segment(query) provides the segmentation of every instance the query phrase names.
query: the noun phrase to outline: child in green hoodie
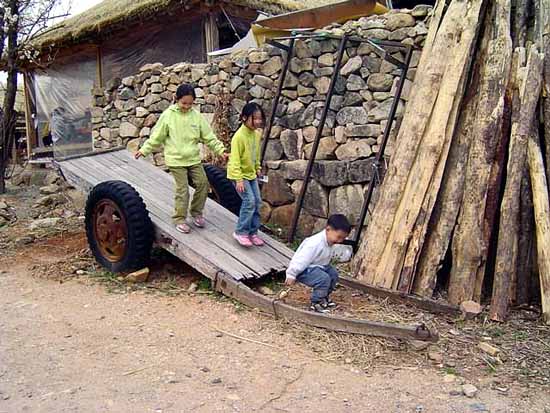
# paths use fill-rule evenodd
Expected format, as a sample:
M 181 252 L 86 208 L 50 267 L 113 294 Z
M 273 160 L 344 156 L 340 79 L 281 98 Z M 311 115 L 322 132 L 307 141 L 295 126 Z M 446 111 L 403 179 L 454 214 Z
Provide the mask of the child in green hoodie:
M 225 156 L 225 148 L 222 142 L 218 140 L 208 123 L 200 113 L 192 108 L 196 97 L 194 89 L 191 85 L 183 84 L 178 87 L 175 98 L 176 102 L 163 112 L 155 126 L 150 137 L 135 155 L 136 159 L 148 155 L 155 149 L 164 144 L 165 162 L 175 180 L 175 210 L 173 218 L 177 230 L 183 233 L 189 233 L 191 229 L 186 222 L 189 205 L 189 180 L 193 184 L 195 191 L 190 210 L 194 225 L 199 228 L 203 228 L 205 224 L 203 213 L 208 194 L 208 180 L 201 162 L 199 143 L 204 143 L 218 156 Z
M 259 129 L 263 126 L 265 118 L 262 108 L 257 104 L 252 102 L 245 105 L 242 111 L 241 120 L 243 124 L 232 138 L 230 155 L 228 165 L 228 179 L 235 181 L 236 190 L 242 198 L 242 202 L 236 230 L 233 236 L 243 247 L 264 246 L 264 241 L 257 235 L 261 224 L 260 217 L 260 209 L 262 201 L 257 177 L 261 170 L 260 155 L 260 143 L 261 137 Z

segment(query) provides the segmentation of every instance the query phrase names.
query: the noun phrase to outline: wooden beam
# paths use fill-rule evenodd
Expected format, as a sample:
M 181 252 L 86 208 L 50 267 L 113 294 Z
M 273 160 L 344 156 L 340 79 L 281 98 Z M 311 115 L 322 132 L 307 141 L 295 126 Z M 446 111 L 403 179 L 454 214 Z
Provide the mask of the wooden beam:
M 381 196 L 376 206 L 367 238 L 360 253 L 366 255 L 365 264 L 358 272 L 361 277 L 374 278 L 371 284 L 387 288 L 396 288 L 407 293 L 411 286 L 429 222 L 441 183 L 467 79 L 485 4 L 483 0 L 468 1 L 468 7 L 462 2 L 455 1 L 451 3 L 439 27 L 432 46 L 417 73 L 415 88 L 408 105 L 398 137 L 399 144 L 381 188 Z
M 546 323 L 550 325 L 550 203 L 548 189 L 548 184 L 545 171 L 538 132 L 534 127 L 528 141 L 528 163 L 531 180 L 535 217 L 537 245 L 537 258 L 539 271 L 543 317 Z
M 32 112 L 33 103 L 31 98 L 30 83 L 28 77 L 30 76 L 28 71 L 23 71 L 24 86 L 25 108 L 25 119 L 27 140 L 27 158 L 31 159 L 33 147 L 35 147 L 37 142 L 36 132 L 34 126 L 34 121 L 32 117 Z
M 96 87 L 102 88 L 104 87 L 103 76 L 103 64 L 102 53 L 102 49 L 100 45 L 97 45 L 96 64 Z
M 471 113 L 467 118 L 472 122 L 461 122 L 459 129 L 460 133 L 470 135 L 471 139 L 464 180 L 463 196 L 452 241 L 452 264 L 449 280 L 449 301 L 456 305 L 475 297 L 477 280 L 483 280 L 493 225 L 488 224 L 486 204 L 489 200 L 487 195 L 491 188 L 491 174 L 495 160 L 495 155 L 502 137 L 501 131 L 504 125 L 506 100 L 505 95 L 509 80 L 512 54 L 512 43 L 510 35 L 510 0 L 501 0 L 492 5 L 484 30 L 482 42 L 476 56 L 477 61 L 473 73 L 475 81 L 471 88 L 475 94 L 466 104 L 464 110 Z
M 204 33 L 205 39 L 206 53 L 215 51 L 219 49 L 219 32 L 216 21 L 216 13 L 210 12 L 205 16 L 204 25 Z M 210 56 L 209 58 L 207 54 L 207 59 L 210 60 Z
M 543 16 L 539 16 L 540 22 L 540 39 L 542 50 L 545 56 L 543 78 L 543 97 L 542 101 L 544 133 L 542 137 L 545 143 L 546 161 L 546 173 L 547 179 L 550 179 L 550 96 L 550 0 L 541 0 L 540 11 Z
M 387 298 L 388 300 L 397 304 L 408 304 L 433 313 L 441 314 L 445 314 L 457 316 L 461 314 L 459 307 L 427 298 L 415 296 L 392 290 L 368 285 L 360 282 L 352 278 L 340 276 L 339 283 L 347 287 L 381 298 Z
M 528 137 L 531 132 L 540 95 L 542 79 L 543 57 L 537 50 L 534 44 L 529 50 L 527 66 L 524 70 L 520 69 L 522 82 L 518 98 L 520 104 L 517 119 L 512 125 L 506 181 L 501 209 L 498 243 L 490 314 L 490 318 L 495 321 L 505 321 L 510 302 L 510 290 L 513 273 L 517 267 L 519 232 L 519 194 L 521 185 L 521 181 L 526 163 Z
M 259 309 L 264 312 L 289 320 L 299 321 L 312 326 L 335 331 L 356 334 L 435 342 L 438 340 L 438 333 L 422 325 L 417 326 L 369 321 L 371 320 L 344 318 L 316 313 L 291 306 L 277 299 L 265 296 L 251 289 L 241 282 L 236 281 L 221 271 L 215 279 L 214 289 L 250 307 Z

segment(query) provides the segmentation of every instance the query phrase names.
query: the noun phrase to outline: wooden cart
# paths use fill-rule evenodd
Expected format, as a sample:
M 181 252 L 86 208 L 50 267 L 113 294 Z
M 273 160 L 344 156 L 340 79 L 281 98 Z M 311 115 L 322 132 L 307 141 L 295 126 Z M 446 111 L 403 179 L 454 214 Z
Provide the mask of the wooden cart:
M 55 161 L 55 164 L 69 183 L 89 193 L 86 211 L 86 229 L 89 243 L 96 259 L 108 269 L 117 272 L 145 265 L 153 243 L 169 251 L 210 279 L 214 289 L 247 305 L 286 319 L 301 321 L 310 325 L 342 332 L 420 340 L 437 341 L 437 333 L 422 325 L 411 326 L 352 319 L 320 314 L 293 307 L 280 300 L 259 294 L 248 286 L 249 281 L 284 273 L 294 252 L 280 242 L 265 234 L 261 234 L 267 244 L 263 248 L 245 249 L 236 243 L 232 237 L 237 219 L 235 215 L 209 198 L 205 209 L 206 228 L 193 230 L 190 234 L 183 234 L 177 231 L 171 221 L 174 199 L 172 176 L 143 160 L 135 160 L 127 150 L 96 152 L 84 156 Z M 343 283 L 353 288 L 364 289 L 352 280 L 343 279 Z

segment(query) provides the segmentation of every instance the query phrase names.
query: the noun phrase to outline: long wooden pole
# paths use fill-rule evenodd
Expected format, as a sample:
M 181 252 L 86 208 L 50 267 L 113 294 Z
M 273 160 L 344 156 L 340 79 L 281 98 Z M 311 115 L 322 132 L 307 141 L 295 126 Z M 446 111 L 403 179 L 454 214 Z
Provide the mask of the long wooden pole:
M 522 71 L 524 76 L 519 94 L 520 109 L 518 121 L 512 125 L 512 128 L 507 169 L 507 177 L 501 211 L 496 263 L 490 314 L 490 318 L 495 321 L 504 321 L 506 317 L 510 300 L 510 288 L 513 275 L 517 268 L 518 246 L 519 206 L 519 195 L 523 173 L 526 162 L 528 137 L 534 121 L 541 88 L 542 78 L 543 58 L 534 44 L 529 50 L 526 70 Z
M 470 104 L 474 120 L 472 125 L 463 124 L 466 133 L 473 135 L 465 175 L 464 196 L 461 203 L 461 208 L 452 242 L 452 265 L 449 281 L 449 301 L 455 304 L 474 298 L 476 279 L 483 280 L 491 233 L 491 229 L 485 224 L 487 195 L 490 188 L 492 170 L 499 141 L 503 137 L 501 131 L 503 127 L 506 103 L 505 94 L 509 79 L 512 56 L 512 42 L 510 34 L 510 20 L 511 8 L 509 0 L 499 0 L 494 3 L 490 11 L 490 16 L 485 26 L 485 36 L 477 56 L 480 61 L 479 72 L 474 74 L 480 77 L 479 85 L 476 90 L 477 106 Z
M 545 56 L 543 78 L 543 98 L 542 103 L 544 132 L 543 137 L 545 142 L 546 156 L 546 173 L 547 179 L 550 179 L 550 0 L 537 0 L 541 2 L 539 9 L 541 14 L 540 19 L 540 28 L 541 44 L 542 50 Z
M 533 130 L 528 142 L 528 163 L 531 180 L 535 217 L 537 245 L 537 258 L 539 271 L 543 317 L 546 323 L 550 323 L 550 203 L 548 189 L 548 184 L 545 171 L 539 137 L 537 130 Z
M 362 265 L 359 272 L 362 277 L 372 277 L 375 285 L 395 288 L 399 286 L 404 291 L 410 288 L 418 257 L 440 185 L 458 114 L 458 109 L 462 99 L 485 1 L 471 1 L 467 9 L 461 1 L 452 1 L 442 21 L 428 55 L 422 62 L 424 66 L 418 69 L 415 92 L 411 97 L 398 137 L 400 143 L 392 160 L 382 188 L 382 195 L 376 206 L 371 224 L 376 223 L 374 230 L 369 229 Z
M 353 262 L 354 272 L 358 273 L 358 278 L 369 284 L 375 284 L 375 269 L 385 241 L 387 237 L 386 233 L 391 229 L 391 218 L 398 206 L 399 196 L 403 189 L 408 172 L 414 159 L 414 154 L 420 143 L 422 129 L 412 134 L 407 134 L 406 138 L 400 139 L 404 135 L 403 130 L 411 128 L 416 120 L 415 116 L 406 114 L 415 107 L 419 107 L 434 101 L 437 94 L 437 86 L 433 87 L 432 79 L 425 76 L 418 76 L 415 82 L 415 86 L 412 90 L 407 111 L 401 125 L 399 134 L 396 140 L 401 143 L 390 159 L 390 164 L 380 190 L 380 195 L 373 212 L 368 231 L 365 235 Z M 436 39 L 441 30 L 441 26 L 446 6 L 444 1 L 438 1 L 430 25 L 430 29 L 423 49 L 418 68 L 417 73 L 421 74 L 425 73 L 427 68 L 430 63 L 439 67 L 433 67 L 432 71 L 441 71 L 444 64 L 443 59 L 432 59 L 432 50 Z M 435 75 L 433 79 L 440 80 Z M 378 239 L 383 236 L 383 240 Z M 422 118 L 426 117 L 423 113 Z
M 467 90 L 457 128 L 455 139 L 451 148 L 446 171 L 418 267 L 414 288 L 414 292 L 421 295 L 431 295 L 436 281 L 436 275 L 442 264 L 448 250 L 453 231 L 455 235 L 453 257 L 454 264 L 459 263 L 458 268 L 454 268 L 450 281 L 454 293 L 453 302 L 458 303 L 471 298 L 471 279 L 475 277 L 486 257 L 488 239 L 484 240 L 485 229 L 484 218 L 493 160 L 502 136 L 501 132 L 506 103 L 504 93 L 508 80 L 510 69 L 511 43 L 510 32 L 510 0 L 498 0 L 490 6 L 484 26 L 484 30 L 472 72 L 472 78 Z M 457 287 L 463 285 L 464 289 L 459 292 Z

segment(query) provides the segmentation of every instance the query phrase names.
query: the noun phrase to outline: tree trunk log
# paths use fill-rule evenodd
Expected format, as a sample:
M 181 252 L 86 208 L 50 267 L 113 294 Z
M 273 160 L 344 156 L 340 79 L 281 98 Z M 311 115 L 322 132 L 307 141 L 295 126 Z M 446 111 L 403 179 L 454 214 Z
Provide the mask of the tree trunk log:
M 3 104 L 3 118 L 0 127 L 0 194 L 4 194 L 6 190 L 5 183 L 5 173 L 10 156 L 14 140 L 16 116 L 15 105 L 17 90 L 17 80 L 18 72 L 17 63 L 19 23 L 6 24 L 7 30 L 6 34 L 7 46 L 7 60 L 6 64 L 8 73 L 6 87 Z M 10 0 L 8 5 L 12 15 L 19 15 L 19 1 L 15 0 Z
M 528 20 L 530 12 L 530 9 L 532 5 L 531 0 L 513 0 L 513 7 L 515 11 L 512 17 L 512 31 L 513 47 L 525 47 L 526 42 L 527 38 L 528 28 Z
M 442 31 L 441 26 L 446 6 L 445 1 L 438 1 L 430 24 L 430 28 L 420 60 L 415 81 L 415 86 L 412 90 L 406 114 L 400 127 L 393 153 L 380 190 L 380 196 L 373 211 L 368 230 L 365 234 L 352 264 L 353 269 L 360 279 L 367 283 L 374 284 L 375 280 L 374 268 L 378 262 L 377 258 L 381 252 L 384 244 L 371 234 L 383 234 L 389 231 L 391 223 L 382 220 L 388 216 L 393 216 L 397 207 L 399 199 L 399 194 L 402 190 L 407 176 L 407 172 L 414 160 L 413 154 L 420 143 L 421 133 L 415 133 L 405 139 L 401 139 L 403 130 L 411 128 L 415 123 L 415 117 L 412 112 L 412 107 L 423 105 L 427 102 L 433 102 L 437 95 L 437 87 L 431 88 L 432 79 L 428 76 L 417 75 L 425 73 L 430 64 L 438 65 L 431 71 L 442 71 L 444 66 L 443 59 L 436 59 L 437 63 L 432 60 L 432 49 L 437 36 Z M 433 80 L 437 81 L 439 77 L 433 76 Z M 423 120 L 426 121 L 427 115 L 423 115 Z
M 459 129 L 450 150 L 447 168 L 444 175 L 442 184 L 432 216 L 430 220 L 429 229 L 423 249 L 419 259 L 417 273 L 414 280 L 413 292 L 418 295 L 430 297 L 433 293 L 437 280 L 437 274 L 443 263 L 456 222 L 457 216 L 459 212 L 463 195 L 466 163 L 471 137 L 470 131 L 473 123 L 477 105 L 477 100 L 474 95 L 467 98 L 467 106 L 471 110 L 463 110 L 459 122 Z M 478 89 L 475 76 L 469 89 L 473 91 Z
M 450 5 L 442 21 L 430 51 L 431 57 L 423 60 L 423 67 L 419 67 L 415 87 L 416 93 L 412 96 L 399 133 L 398 146 L 384 181 L 381 198 L 377 204 L 373 216 L 374 228 L 370 227 L 364 248 L 359 254 L 359 274 L 363 277 L 373 275 L 372 283 L 386 288 L 399 286 L 405 292 L 410 288 L 416 268 L 418 257 L 441 182 L 463 95 L 478 31 L 480 27 L 485 1 L 475 0 L 467 3 L 454 0 Z M 417 143 L 410 147 L 411 142 Z
M 490 178 L 502 134 L 506 102 L 505 93 L 508 83 L 512 50 L 510 34 L 510 1 L 496 1 L 491 8 L 490 14 L 481 48 L 476 57 L 479 61 L 479 86 L 477 90 L 477 104 L 473 104 L 470 110 L 474 112 L 475 120 L 471 130 L 464 132 L 473 135 L 465 175 L 464 195 L 461 201 L 461 208 L 452 242 L 453 261 L 449 283 L 449 300 L 456 304 L 473 298 L 476 280 L 480 272 L 484 272 L 484 264 L 487 258 L 488 245 L 491 233 L 485 224 L 485 215 L 487 196 L 491 182 Z
M 543 98 L 542 103 L 543 117 L 544 133 L 542 137 L 545 143 L 546 177 L 550 180 L 550 0 L 541 0 L 540 12 L 543 14 L 539 17 L 541 29 L 541 45 L 545 58 L 544 63 L 543 86 Z
M 539 271 L 543 317 L 546 323 L 550 323 L 550 204 L 547 181 L 544 166 L 538 133 L 535 129 L 531 135 L 528 144 L 528 162 L 532 185 L 532 190 L 535 213 L 537 248 L 537 258 Z
M 493 290 L 490 314 L 490 318 L 495 321 L 504 321 L 507 314 L 510 298 L 510 291 L 511 281 L 513 277 L 512 273 L 516 271 L 518 254 L 519 199 L 518 195 L 525 165 L 528 137 L 535 118 L 536 109 L 540 94 L 543 61 L 542 57 L 538 52 L 536 46 L 532 46 L 529 52 L 527 65 L 519 94 L 519 100 L 520 104 L 518 121 L 512 124 L 512 128 L 507 169 L 507 176 L 504 195 L 501 207 L 501 211 L 496 263 L 493 286 Z
M 520 201 L 520 217 L 518 249 L 518 257 L 517 276 L 512 284 L 513 285 L 511 295 L 512 300 L 516 305 L 528 304 L 529 300 L 529 292 L 530 282 L 532 275 L 532 255 L 533 242 L 535 241 L 534 234 L 535 227 L 534 222 L 532 190 L 529 175 L 529 169 L 525 168 L 521 184 Z

